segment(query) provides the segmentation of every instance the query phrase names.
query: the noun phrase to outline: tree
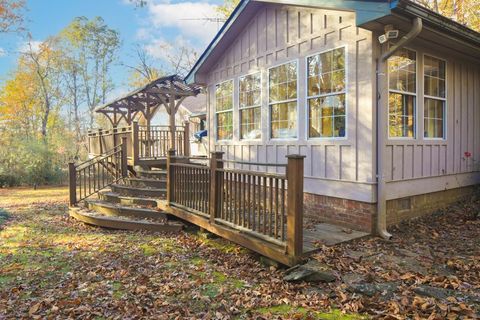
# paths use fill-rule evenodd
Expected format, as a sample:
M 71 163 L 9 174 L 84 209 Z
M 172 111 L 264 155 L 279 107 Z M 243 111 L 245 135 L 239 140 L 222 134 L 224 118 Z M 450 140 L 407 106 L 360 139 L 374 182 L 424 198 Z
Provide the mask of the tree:
M 480 2 L 477 0 L 414 0 L 419 4 L 426 7 L 431 10 L 447 17 L 476 31 L 480 31 Z
M 224 1 L 223 5 L 219 5 L 216 9 L 217 12 L 221 18 L 228 19 L 228 18 L 234 10 L 238 4 L 239 4 L 240 0 L 224 0 Z
M 50 114 L 54 108 L 60 109 L 62 96 L 60 92 L 60 84 L 58 63 L 60 54 L 55 47 L 56 38 L 50 38 L 39 44 L 38 48 L 34 48 L 31 41 L 28 42 L 28 47 L 26 51 L 22 52 L 19 61 L 19 68 L 24 70 L 32 76 L 32 84 L 36 86 L 37 102 L 41 116 L 41 134 L 43 139 L 47 141 L 47 130 Z
M 118 32 L 108 27 L 105 23 L 103 19 L 99 17 L 89 20 L 85 17 L 78 17 L 68 26 L 62 31 L 60 35 L 69 54 L 69 58 L 71 82 L 80 81 L 84 91 L 86 103 L 88 107 L 90 118 L 90 127 L 93 127 L 95 117 L 94 110 L 97 105 L 101 103 L 105 103 L 107 95 L 113 88 L 112 81 L 109 72 L 112 65 L 116 59 L 116 54 L 120 46 L 120 38 Z
M 0 0 L 0 33 L 16 31 L 20 29 L 23 22 L 23 12 L 25 5 L 25 0 Z
M 195 49 L 191 47 L 188 43 L 177 43 L 173 45 L 169 43 L 164 43 L 160 45 L 162 49 L 165 53 L 165 59 L 169 67 L 170 73 L 177 74 L 181 76 L 186 76 L 191 69 L 194 65 L 198 58 L 198 54 Z
M 129 79 L 129 83 L 132 88 L 137 88 L 142 86 L 166 74 L 159 68 L 154 66 L 154 61 L 152 61 L 148 54 L 143 46 L 135 45 L 136 65 L 124 65 L 130 69 Z

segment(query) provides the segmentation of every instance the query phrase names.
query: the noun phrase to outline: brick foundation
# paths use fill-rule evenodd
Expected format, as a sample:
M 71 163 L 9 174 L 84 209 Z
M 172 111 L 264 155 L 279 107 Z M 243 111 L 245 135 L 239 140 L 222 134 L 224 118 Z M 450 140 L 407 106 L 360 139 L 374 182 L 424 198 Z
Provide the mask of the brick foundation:
M 387 201 L 387 225 L 389 226 L 397 224 L 404 220 L 420 217 L 446 207 L 458 201 L 467 199 L 475 194 L 479 191 L 478 186 L 469 186 L 430 193 L 392 200 Z
M 375 203 L 369 203 L 351 200 L 308 193 L 304 193 L 304 214 L 305 220 L 312 220 L 330 223 L 361 231 L 372 232 L 375 225 L 376 205 Z
M 304 215 L 305 221 L 326 222 L 342 226 L 356 230 L 374 233 L 376 221 L 376 203 L 369 203 L 315 194 L 304 193 Z M 465 187 L 430 193 L 392 200 L 387 201 L 387 225 L 392 226 L 404 220 L 419 217 L 428 214 L 452 204 L 458 201 L 466 199 L 480 192 L 478 186 Z

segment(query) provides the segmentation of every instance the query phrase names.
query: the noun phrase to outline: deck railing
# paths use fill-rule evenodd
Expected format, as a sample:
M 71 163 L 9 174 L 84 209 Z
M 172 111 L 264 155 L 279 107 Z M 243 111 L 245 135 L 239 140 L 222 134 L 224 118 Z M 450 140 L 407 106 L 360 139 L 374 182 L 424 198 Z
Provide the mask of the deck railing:
M 173 147 L 172 145 L 170 127 L 168 126 L 163 126 L 158 125 L 154 126 L 138 126 L 138 133 L 139 153 L 138 157 L 141 159 L 162 158 L 166 158 L 169 150 L 173 148 L 177 150 L 178 154 L 188 156 L 186 151 L 189 147 L 189 140 L 187 145 L 186 143 L 189 134 L 188 131 L 188 126 L 176 126 L 175 135 L 175 143 Z
M 88 133 L 88 149 L 90 157 L 95 157 L 101 155 L 105 155 L 106 151 L 111 150 L 114 146 L 118 145 L 123 138 L 127 138 L 127 156 L 133 165 L 141 164 L 142 161 L 165 159 L 167 156 L 168 150 L 172 148 L 171 134 L 169 126 L 146 126 L 140 125 L 134 121 L 132 125 L 110 129 L 104 129 L 90 130 Z M 178 151 L 178 155 L 185 156 L 190 156 L 190 150 L 189 125 L 187 121 L 184 126 L 176 126 L 175 133 L 174 148 Z
M 252 246 L 251 248 L 267 255 L 271 255 L 289 263 L 300 258 L 303 252 L 303 162 L 304 156 L 296 155 L 287 155 L 287 165 L 232 161 L 223 160 L 223 153 L 214 152 L 207 163 L 194 163 L 191 157 L 187 164 L 184 157 L 177 157 L 170 153 L 167 162 L 168 175 L 167 198 L 167 207 L 176 208 L 208 220 L 208 226 L 213 226 L 212 230 L 222 227 L 232 231 L 230 239 L 236 241 L 239 232 L 274 246 Z M 238 169 L 241 165 L 270 168 L 275 166 L 285 173 L 271 173 Z M 207 226 L 205 221 L 200 221 L 203 227 Z M 281 255 L 287 255 L 285 260 Z
M 112 149 L 107 151 L 102 155 L 97 156 L 79 164 L 69 163 L 69 200 L 70 206 L 74 206 L 79 202 L 87 198 L 101 190 L 120 180 L 128 176 L 127 159 L 127 137 L 123 137 L 121 144 L 113 147 Z

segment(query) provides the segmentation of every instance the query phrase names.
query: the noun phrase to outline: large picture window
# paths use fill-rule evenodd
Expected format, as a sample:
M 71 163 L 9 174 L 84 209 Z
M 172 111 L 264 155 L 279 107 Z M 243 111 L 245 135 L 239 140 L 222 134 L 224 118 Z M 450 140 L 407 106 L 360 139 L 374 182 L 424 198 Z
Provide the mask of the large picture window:
M 445 61 L 426 55 L 424 57 L 424 138 L 444 138 L 446 94 L 446 65 Z
M 388 60 L 389 89 L 388 108 L 389 137 L 400 137 L 415 138 L 416 122 L 416 52 L 403 48 L 391 57 Z
M 217 140 L 231 140 L 233 136 L 233 80 L 229 80 L 219 84 L 215 88 L 216 116 Z
M 294 61 L 269 69 L 268 81 L 269 89 L 269 101 L 271 128 L 271 138 L 297 138 L 297 62 Z
M 244 76 L 239 79 L 239 102 L 240 124 L 240 139 L 261 139 L 261 75 L 259 72 L 254 74 Z
M 345 48 L 339 48 L 316 55 L 307 58 L 308 96 L 308 113 L 309 117 L 308 136 L 311 138 L 326 137 L 345 137 L 346 127 L 346 119 L 345 96 L 346 85 L 345 66 Z

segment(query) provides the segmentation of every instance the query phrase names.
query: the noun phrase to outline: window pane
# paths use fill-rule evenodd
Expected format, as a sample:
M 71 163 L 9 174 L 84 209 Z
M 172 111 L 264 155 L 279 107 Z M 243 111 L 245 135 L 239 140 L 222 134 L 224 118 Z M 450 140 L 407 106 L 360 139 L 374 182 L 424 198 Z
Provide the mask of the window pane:
M 445 98 L 445 83 L 446 65 L 445 61 L 429 56 L 425 56 L 424 61 L 424 92 L 426 95 L 438 97 Z
M 261 110 L 259 106 L 255 108 L 244 109 L 240 111 L 240 120 L 241 122 L 240 127 L 240 131 L 241 139 L 261 139 L 261 130 L 260 126 L 261 120 Z
M 433 99 L 429 98 L 425 98 L 424 103 L 424 138 L 444 138 L 444 124 L 445 102 L 442 100 Z
M 291 102 L 289 103 L 285 103 L 275 104 L 271 105 L 271 138 L 297 138 L 297 102 Z
M 239 79 L 239 104 L 240 108 L 249 107 L 253 106 L 260 105 L 261 89 L 261 77 L 259 72 L 254 74 L 245 76 Z
M 389 133 L 390 137 L 414 137 L 415 125 L 415 97 L 411 95 L 402 94 L 394 93 L 389 93 Z
M 309 137 L 313 138 L 316 137 L 345 137 L 345 94 L 341 94 L 326 97 L 314 98 L 308 100 L 309 108 Z
M 393 90 L 416 93 L 416 82 L 415 78 L 416 66 L 416 53 L 410 50 L 404 48 L 401 49 L 394 55 L 388 59 L 389 85 L 389 89 Z
M 336 92 L 343 92 L 345 89 L 345 48 L 340 48 L 334 50 L 322 53 L 308 58 L 308 66 L 307 70 L 308 84 L 308 96 L 312 96 L 328 94 Z
M 216 86 L 215 90 L 216 106 L 216 110 L 219 111 L 228 110 L 233 108 L 233 98 L 232 100 L 233 92 L 233 80 L 229 80 L 217 85 Z
M 269 69 L 269 102 L 276 102 L 288 100 L 297 98 L 297 91 L 296 87 L 297 75 L 297 64 L 295 61 L 276 67 Z
M 232 139 L 233 133 L 233 129 L 232 112 L 230 111 L 231 112 L 226 112 L 218 113 L 217 116 L 217 139 L 220 140 L 227 140 Z

